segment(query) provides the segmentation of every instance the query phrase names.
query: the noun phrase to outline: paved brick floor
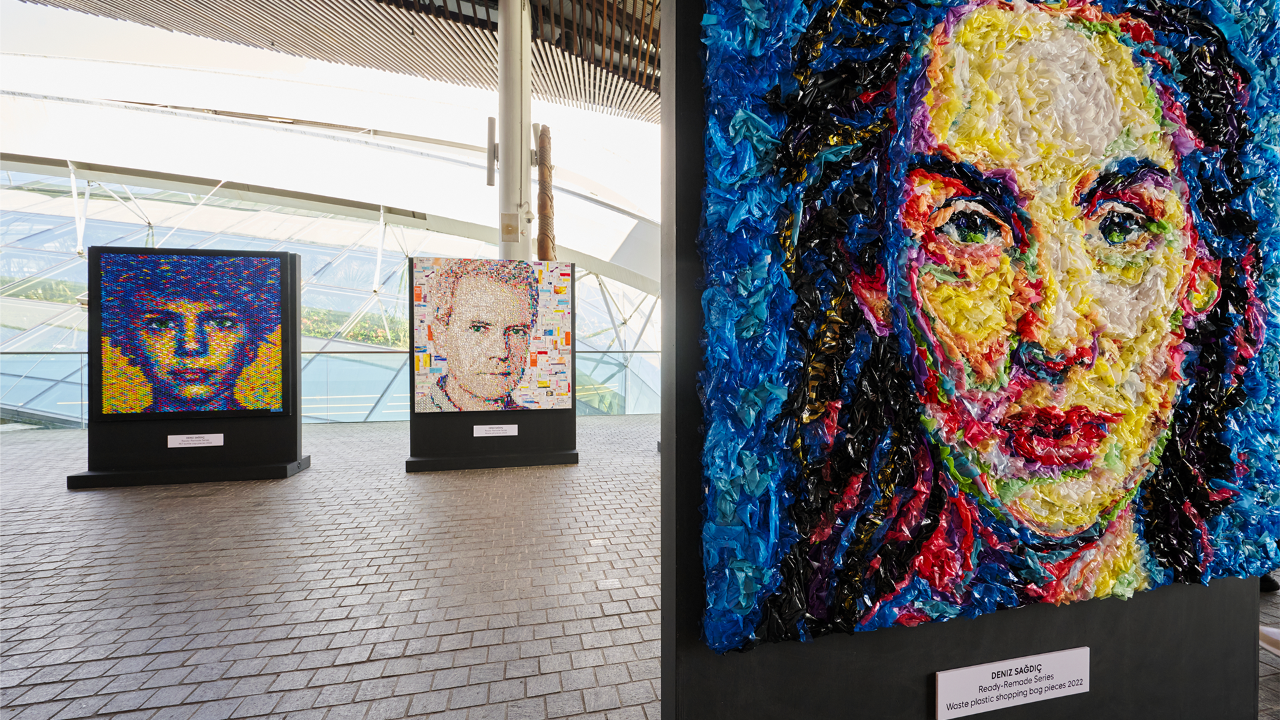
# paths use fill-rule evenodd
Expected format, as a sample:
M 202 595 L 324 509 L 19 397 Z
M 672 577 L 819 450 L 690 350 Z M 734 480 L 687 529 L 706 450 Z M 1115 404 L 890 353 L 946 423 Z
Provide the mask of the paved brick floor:
M 303 720 L 388 720 L 408 716 L 460 720 L 517 720 L 561 717 L 656 720 L 659 716 L 659 560 L 657 416 L 579 419 L 580 466 L 407 475 L 400 471 L 407 446 L 406 424 L 306 425 L 303 441 L 314 467 L 290 480 L 66 492 L 64 475 L 85 468 L 82 431 L 23 431 L 0 435 L 0 559 L 4 571 L 0 609 L 0 682 L 4 720 L 58 720 L 108 715 L 131 720 L 205 720 L 265 716 Z M 1280 659 L 1260 650 L 1259 717 L 1280 720 Z M 1260 623 L 1280 627 L 1280 594 L 1262 596 Z
M 263 716 L 305 720 L 384 720 L 409 716 L 463 720 L 518 720 L 567 717 L 607 720 L 659 718 L 659 599 L 658 418 L 657 416 L 579 419 L 580 466 L 405 475 L 407 424 L 306 425 L 303 441 L 313 468 L 288 480 L 68 492 L 64 476 L 85 468 L 83 431 L 28 431 L 4 434 L 0 444 L 3 598 L 0 602 L 3 720 L 49 720 L 111 715 L 132 720 L 209 720 Z

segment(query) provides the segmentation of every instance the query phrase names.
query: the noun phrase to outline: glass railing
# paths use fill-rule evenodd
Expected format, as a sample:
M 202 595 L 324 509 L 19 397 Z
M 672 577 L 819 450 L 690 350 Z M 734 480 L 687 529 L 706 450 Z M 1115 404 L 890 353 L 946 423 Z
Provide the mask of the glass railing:
M 342 353 L 304 353 L 302 357 L 302 408 L 303 422 L 355 422 L 408 420 L 410 408 L 408 354 L 404 352 L 357 351 Z
M 577 405 L 578 415 L 656 414 L 660 412 L 660 351 L 638 351 L 624 352 L 579 350 L 576 354 Z
M 408 357 L 404 351 L 356 351 L 352 352 L 302 353 L 302 416 L 305 423 L 393 421 L 409 419 L 410 406 Z M 87 413 L 87 354 L 78 352 L 0 352 L 0 418 L 7 422 L 54 427 L 84 427 Z M 660 409 L 660 351 L 633 351 L 629 352 L 578 350 L 576 355 L 577 413 L 581 415 L 657 414 Z
M 7 424 L 35 425 L 45 427 L 84 427 L 87 415 L 87 354 L 80 352 L 37 352 L 0 353 L 0 418 Z

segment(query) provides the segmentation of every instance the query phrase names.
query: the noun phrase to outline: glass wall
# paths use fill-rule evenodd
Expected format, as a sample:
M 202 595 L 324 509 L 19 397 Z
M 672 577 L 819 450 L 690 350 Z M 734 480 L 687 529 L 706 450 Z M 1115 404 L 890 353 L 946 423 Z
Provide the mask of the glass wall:
M 79 182 L 76 193 L 84 220 L 83 240 L 78 234 L 69 178 L 0 171 L 0 419 L 57 427 L 82 426 L 86 414 L 87 264 L 82 249 L 92 246 L 274 250 L 299 253 L 302 261 L 302 406 L 304 422 L 355 422 L 409 419 L 407 257 L 496 257 L 496 246 L 469 239 L 389 224 L 384 234 L 376 222 L 228 199 L 141 187 Z M 579 414 L 631 414 L 659 412 L 659 298 L 580 268 L 577 274 L 577 377 Z

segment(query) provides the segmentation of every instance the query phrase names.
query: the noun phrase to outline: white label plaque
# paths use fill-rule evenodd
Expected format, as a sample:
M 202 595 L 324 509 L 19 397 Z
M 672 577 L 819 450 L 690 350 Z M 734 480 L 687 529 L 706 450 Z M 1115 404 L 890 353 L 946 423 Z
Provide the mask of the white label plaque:
M 1089 647 L 1073 649 L 939 672 L 936 676 L 938 720 L 947 720 L 1043 700 L 1088 692 L 1090 673 Z
M 175 448 L 198 447 L 213 446 L 224 446 L 224 434 L 205 434 L 203 435 L 168 435 L 168 448 Z
M 518 435 L 518 425 L 475 425 L 473 428 L 473 437 L 502 436 L 514 436 Z

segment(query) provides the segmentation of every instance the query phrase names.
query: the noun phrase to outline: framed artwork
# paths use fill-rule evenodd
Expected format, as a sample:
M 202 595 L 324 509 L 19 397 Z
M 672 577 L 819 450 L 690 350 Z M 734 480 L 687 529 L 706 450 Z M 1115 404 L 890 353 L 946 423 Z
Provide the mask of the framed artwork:
M 568 262 L 427 258 L 412 258 L 413 375 L 414 413 L 573 408 L 573 264 Z
M 1038 603 L 1064 604 L 1222 577 L 1259 575 L 1280 566 L 1280 441 L 1277 267 L 1280 237 L 1280 6 L 1275 0 L 1103 0 L 1062 3 L 857 0 L 750 4 L 709 0 L 704 21 L 707 184 L 700 244 L 705 272 L 703 564 L 706 584 L 705 640 L 720 653 L 768 642 L 949 620 Z
M 90 407 L 94 420 L 270 415 L 287 412 L 286 387 L 282 380 L 282 362 L 292 349 L 287 338 L 282 341 L 282 271 L 285 254 L 188 250 L 120 249 L 90 248 Z

